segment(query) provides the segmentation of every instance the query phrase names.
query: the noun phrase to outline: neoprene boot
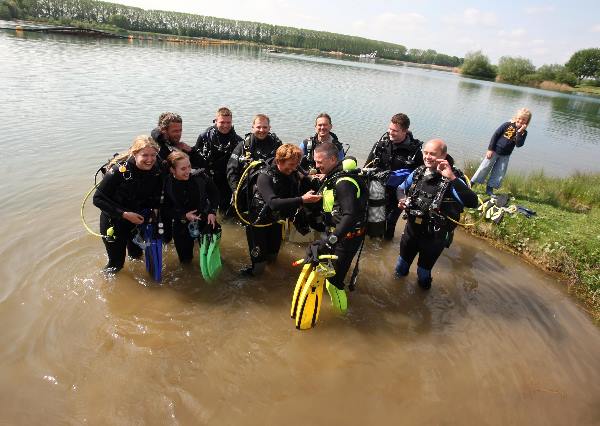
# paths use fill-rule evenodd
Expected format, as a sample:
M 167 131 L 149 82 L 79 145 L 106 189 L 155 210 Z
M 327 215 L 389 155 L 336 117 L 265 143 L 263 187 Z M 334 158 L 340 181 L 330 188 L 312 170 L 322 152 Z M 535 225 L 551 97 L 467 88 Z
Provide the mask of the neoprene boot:
M 402 277 L 408 275 L 410 266 L 401 256 L 398 256 L 397 262 L 395 268 L 395 273 L 397 277 Z
M 418 285 L 424 290 L 429 290 L 431 287 L 432 279 L 431 275 L 431 271 L 420 267 L 417 268 Z
M 264 272 L 266 265 L 267 262 L 259 262 L 251 265 L 247 265 L 245 266 L 239 271 L 241 275 L 248 276 L 258 276 L 262 274 Z

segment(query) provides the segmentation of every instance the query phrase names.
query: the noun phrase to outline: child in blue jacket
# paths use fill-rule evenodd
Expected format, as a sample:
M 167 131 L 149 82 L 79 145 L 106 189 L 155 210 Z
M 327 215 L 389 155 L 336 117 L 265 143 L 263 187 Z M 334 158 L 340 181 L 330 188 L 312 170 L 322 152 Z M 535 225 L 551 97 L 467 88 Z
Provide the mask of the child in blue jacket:
M 476 171 L 471 180 L 471 184 L 483 184 L 489 173 L 489 177 L 486 187 L 486 193 L 491 196 L 494 190 L 499 188 L 506 173 L 510 156 L 515 147 L 519 147 L 523 146 L 527 135 L 526 129 L 530 122 L 532 115 L 530 111 L 525 108 L 520 108 L 510 122 L 505 122 L 496 130 L 491 139 L 485 157 Z

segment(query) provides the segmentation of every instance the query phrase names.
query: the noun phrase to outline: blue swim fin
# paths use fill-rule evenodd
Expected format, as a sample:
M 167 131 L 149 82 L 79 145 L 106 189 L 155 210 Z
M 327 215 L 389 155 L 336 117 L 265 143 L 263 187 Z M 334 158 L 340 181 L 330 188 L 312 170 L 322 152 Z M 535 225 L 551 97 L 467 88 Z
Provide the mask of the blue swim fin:
M 153 223 L 146 223 L 142 225 L 145 244 L 146 246 L 144 250 L 145 254 L 145 261 L 147 270 L 155 281 L 160 282 L 162 277 L 162 238 L 158 237 L 155 231 Z

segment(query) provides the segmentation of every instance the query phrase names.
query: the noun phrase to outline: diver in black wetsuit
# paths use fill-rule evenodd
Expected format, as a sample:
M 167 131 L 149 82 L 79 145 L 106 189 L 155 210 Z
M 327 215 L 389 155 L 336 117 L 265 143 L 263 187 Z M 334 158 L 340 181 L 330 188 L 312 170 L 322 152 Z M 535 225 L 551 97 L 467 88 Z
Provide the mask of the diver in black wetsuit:
M 173 152 L 167 157 L 170 173 L 165 179 L 164 190 L 164 209 L 168 212 L 168 216 L 173 219 L 173 239 L 178 256 L 181 263 L 190 263 L 193 257 L 194 242 L 200 235 L 191 236 L 189 224 L 198 225 L 193 229 L 201 230 L 208 224 L 214 228 L 217 226 L 215 213 L 218 203 L 218 190 L 208 175 L 201 170 L 197 171 L 193 174 L 188 156 L 182 152 Z
M 280 249 L 282 237 L 282 225 L 277 221 L 288 219 L 294 220 L 303 204 L 315 203 L 321 200 L 321 196 L 316 194 L 311 190 L 301 196 L 301 182 L 302 176 L 297 170 L 301 157 L 301 149 L 291 144 L 284 144 L 276 150 L 274 162 L 257 174 L 255 180 L 250 178 L 252 197 L 249 203 L 248 225 L 246 227 L 246 232 L 251 261 L 251 265 L 246 266 L 241 272 L 245 275 L 258 275 L 265 269 L 266 262 L 275 260 Z
M 400 213 L 396 196 L 396 190 L 406 176 L 414 169 L 423 164 L 423 160 L 421 150 L 422 142 L 415 138 L 409 130 L 410 120 L 404 113 L 394 114 L 389 124 L 388 130 L 373 147 L 365 163 L 370 167 L 391 171 L 386 186 L 386 223 L 384 235 L 385 240 L 393 240 L 396 226 Z
M 112 160 L 107 172 L 98 187 L 93 197 L 93 203 L 101 210 L 100 219 L 100 233 L 108 237 L 102 237 L 108 256 L 108 262 L 105 269 L 116 272 L 124 266 L 126 249 L 132 258 L 139 258 L 142 254 L 142 249 L 133 243 L 136 226 L 145 222 L 144 212 L 148 213 L 159 209 L 162 187 L 162 177 L 160 169 L 157 164 L 157 156 L 160 148 L 150 136 L 137 136 L 127 154 L 119 156 Z
M 206 169 L 219 191 L 219 211 L 226 217 L 232 217 L 235 213 L 231 207 L 232 190 L 228 184 L 227 179 L 227 164 L 236 146 L 244 140 L 235 132 L 232 123 L 232 113 L 227 107 L 222 107 L 217 110 L 216 117 L 213 121 L 215 123 L 205 130 L 198 138 L 194 149 L 202 158 Z
M 429 290 L 432 280 L 431 271 L 444 248 L 449 247 L 452 241 L 453 233 L 464 207 L 474 208 L 478 206 L 478 196 L 468 187 L 463 172 L 453 167 L 453 160 L 447 153 L 446 144 L 440 139 L 434 139 L 427 142 L 423 148 L 424 165 L 416 169 L 398 188 L 399 207 L 406 212 L 407 222 L 400 243 L 400 251 L 395 270 L 397 277 L 406 276 L 415 257 L 419 255 L 417 272 L 418 284 L 422 289 Z

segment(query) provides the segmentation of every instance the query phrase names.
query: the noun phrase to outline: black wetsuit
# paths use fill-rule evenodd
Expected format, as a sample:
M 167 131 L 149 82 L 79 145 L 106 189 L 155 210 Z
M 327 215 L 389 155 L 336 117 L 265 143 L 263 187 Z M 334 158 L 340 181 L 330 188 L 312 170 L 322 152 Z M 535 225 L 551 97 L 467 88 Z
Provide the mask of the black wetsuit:
M 173 221 L 173 237 L 176 250 L 181 263 L 189 263 L 193 257 L 193 248 L 195 239 L 191 237 L 188 228 L 189 222 L 186 217 L 186 213 L 197 209 L 197 215 L 201 217 L 199 223 L 200 231 L 206 225 L 208 214 L 215 214 L 218 202 L 218 190 L 208 175 L 202 173 L 195 175 L 191 175 L 189 179 L 184 181 L 175 179 L 171 174 L 165 180 L 164 192 L 165 196 L 164 204 L 164 208 Z
M 114 231 L 114 238 L 109 239 L 103 238 L 108 257 L 106 268 L 112 268 L 117 271 L 123 267 L 126 253 L 126 248 L 132 258 L 137 258 L 141 256 L 142 250 L 132 242 L 137 226 L 122 217 L 123 212 L 132 212 L 140 214 L 159 208 L 162 189 L 162 177 L 160 169 L 156 164 L 150 171 L 141 170 L 136 167 L 134 158 L 130 158 L 123 164 L 125 168 L 120 170 L 121 164 L 115 164 L 105 175 L 99 185 L 93 197 L 93 203 L 101 210 L 100 219 L 100 234 L 107 235 L 108 228 L 113 227 Z
M 409 130 L 404 141 L 400 143 L 393 143 L 389 138 L 387 131 L 373 147 L 367 159 L 366 164 L 372 163 L 368 167 L 373 167 L 383 170 L 389 170 L 391 171 L 403 169 L 413 170 L 424 163 L 421 150 L 422 146 L 422 142 L 414 138 Z M 400 215 L 396 193 L 396 187 L 386 185 L 386 224 L 385 235 L 386 239 L 392 239 L 394 235 L 397 222 Z
M 233 126 L 228 134 L 224 134 L 219 132 L 214 125 L 206 129 L 206 131 L 199 135 L 194 150 L 203 158 L 206 169 L 209 173 L 218 189 L 219 193 L 219 211 L 228 216 L 232 215 L 231 203 L 232 191 L 227 181 L 227 164 L 236 146 L 244 140 L 235 132 Z
M 334 189 L 334 201 L 332 211 L 324 213 L 324 220 L 328 230 L 328 234 L 335 234 L 338 240 L 333 252 L 339 258 L 334 262 L 336 274 L 328 280 L 339 289 L 344 289 L 344 279 L 351 265 L 353 258 L 357 252 L 364 238 L 367 200 L 368 196 L 366 186 L 362 180 L 355 174 L 338 174 L 343 169 L 340 164 L 325 177 L 324 202 L 326 197 L 325 190 Z M 351 178 L 359 185 L 360 193 L 356 185 L 347 179 L 342 178 L 346 176 Z
M 322 142 L 319 142 L 317 133 L 315 135 L 305 139 L 300 145 L 303 153 L 303 156 L 301 160 L 300 166 L 303 170 L 308 171 L 316 167 L 314 159 L 314 154 L 315 148 Z M 334 133 L 330 132 L 331 137 L 331 141 L 337 148 L 339 152 L 338 159 L 341 160 L 344 158 L 344 151 L 343 146 Z
M 275 164 L 258 174 L 254 190 L 254 195 L 250 203 L 250 219 L 254 225 L 271 224 L 267 226 L 246 226 L 246 233 L 251 260 L 253 264 L 275 259 L 280 249 L 282 238 L 282 226 L 276 220 L 292 219 L 302 204 L 299 179 L 296 173 L 286 175 L 280 172 Z

